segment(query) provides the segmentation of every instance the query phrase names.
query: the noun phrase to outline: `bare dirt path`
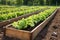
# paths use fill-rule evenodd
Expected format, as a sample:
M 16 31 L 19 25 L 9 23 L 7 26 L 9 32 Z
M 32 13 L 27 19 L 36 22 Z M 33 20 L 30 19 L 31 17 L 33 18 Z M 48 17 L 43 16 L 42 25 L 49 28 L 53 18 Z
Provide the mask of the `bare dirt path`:
M 36 36 L 38 37 L 34 40 L 60 40 L 60 8 L 57 13 L 56 14 L 56 15 L 53 20 L 48 23 L 46 27 L 42 30 L 41 35 L 39 32 L 40 36 Z

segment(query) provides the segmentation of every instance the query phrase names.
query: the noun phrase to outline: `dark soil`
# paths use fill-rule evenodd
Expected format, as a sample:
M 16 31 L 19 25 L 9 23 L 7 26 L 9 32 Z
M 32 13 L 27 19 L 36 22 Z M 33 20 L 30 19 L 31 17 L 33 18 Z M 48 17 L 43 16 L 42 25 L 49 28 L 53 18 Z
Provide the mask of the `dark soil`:
M 59 8 L 58 12 L 57 12 L 55 17 L 44 27 L 36 37 L 34 40 L 60 40 L 60 10 Z M 2 40 L 21 40 L 16 38 L 11 38 L 4 36 L 6 37 L 2 37 Z
M 52 20 L 50 25 L 49 26 L 48 32 L 44 39 L 45 40 L 60 40 L 60 8 L 57 13 L 56 14 L 56 15 L 53 20 Z
M 60 9 L 59 9 L 55 16 L 47 25 L 38 35 L 35 39 L 36 40 L 60 40 Z
M 41 23 L 44 21 L 39 21 L 41 22 L 35 23 L 36 24 L 32 27 L 28 25 L 28 27 L 24 29 L 21 29 L 22 30 L 31 31 Z M 14 28 L 11 24 L 10 28 L 17 29 L 17 28 Z M 11 26 L 12 26 L 12 27 L 11 28 Z M 18 30 L 19 30 L 19 29 L 18 29 Z

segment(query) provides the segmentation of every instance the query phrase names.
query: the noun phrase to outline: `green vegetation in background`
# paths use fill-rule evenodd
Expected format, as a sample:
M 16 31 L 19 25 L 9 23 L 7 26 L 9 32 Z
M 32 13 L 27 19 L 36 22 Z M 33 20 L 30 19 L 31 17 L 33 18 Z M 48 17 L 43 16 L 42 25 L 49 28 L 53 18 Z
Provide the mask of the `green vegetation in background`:
M 34 6 L 39 5 L 56 5 L 54 6 L 60 5 L 60 0 L 0 0 L 0 4 L 7 5 L 20 5 L 18 6 L 23 5 L 36 5 Z
M 22 15 L 35 12 L 42 9 L 47 8 L 47 7 L 34 6 L 29 6 L 31 7 L 27 6 L 24 7 L 25 6 L 23 6 L 21 7 L 16 7 L 18 8 L 14 7 L 10 8 L 12 7 L 0 7 L 0 22 L 3 21 L 8 20 L 12 18 L 15 18 Z

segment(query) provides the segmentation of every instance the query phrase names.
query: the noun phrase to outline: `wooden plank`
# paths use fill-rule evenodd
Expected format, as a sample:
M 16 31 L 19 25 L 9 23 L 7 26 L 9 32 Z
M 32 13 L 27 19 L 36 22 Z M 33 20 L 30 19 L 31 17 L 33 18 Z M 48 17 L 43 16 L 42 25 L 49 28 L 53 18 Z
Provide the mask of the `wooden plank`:
M 37 35 L 46 25 L 55 15 L 57 11 L 56 9 L 53 14 L 50 16 L 44 21 L 40 24 L 34 29 L 31 31 L 32 35 L 32 40 L 37 36 Z
M 6 31 L 6 36 L 17 38 L 23 40 L 30 40 L 31 39 L 30 36 L 31 38 L 31 33 L 28 31 L 18 30 L 10 28 L 7 28 Z

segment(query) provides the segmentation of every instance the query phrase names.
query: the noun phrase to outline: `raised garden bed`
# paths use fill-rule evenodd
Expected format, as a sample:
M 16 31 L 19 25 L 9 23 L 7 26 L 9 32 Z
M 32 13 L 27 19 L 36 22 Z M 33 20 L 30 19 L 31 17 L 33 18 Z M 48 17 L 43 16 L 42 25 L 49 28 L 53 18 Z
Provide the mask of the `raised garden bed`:
M 22 40 L 34 40 L 34 39 L 37 35 L 44 27 L 55 15 L 57 11 L 56 9 L 52 15 L 51 15 L 45 20 L 33 29 L 34 30 L 28 31 L 22 30 L 18 30 L 14 28 L 12 28 L 12 25 L 7 25 L 6 28 L 5 35 L 11 37 L 18 38 Z
M 7 20 L 0 22 L 0 27 L 2 27 L 11 23 L 15 21 L 19 20 L 23 18 L 25 18 L 32 15 L 37 14 L 40 12 L 44 11 L 44 10 L 48 9 L 47 7 L 46 9 L 42 9 L 38 11 L 31 13 L 20 16 L 16 18 L 14 18 Z

